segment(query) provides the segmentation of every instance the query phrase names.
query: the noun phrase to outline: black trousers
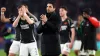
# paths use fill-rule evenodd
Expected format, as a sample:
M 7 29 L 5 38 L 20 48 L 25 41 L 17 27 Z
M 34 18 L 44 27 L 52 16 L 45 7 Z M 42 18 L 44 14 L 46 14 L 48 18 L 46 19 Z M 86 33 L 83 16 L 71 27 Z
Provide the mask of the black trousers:
M 6 41 L 4 50 L 6 54 L 6 56 L 8 56 L 10 47 L 12 43 L 7 43 Z

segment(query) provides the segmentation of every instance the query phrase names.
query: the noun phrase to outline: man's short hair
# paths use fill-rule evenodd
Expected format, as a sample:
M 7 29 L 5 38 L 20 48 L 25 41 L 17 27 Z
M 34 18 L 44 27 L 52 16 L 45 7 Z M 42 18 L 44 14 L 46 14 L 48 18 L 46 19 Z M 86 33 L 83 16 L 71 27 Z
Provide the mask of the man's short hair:
M 56 3 L 51 1 L 50 1 L 46 4 L 52 4 L 55 9 L 56 7 Z
M 93 14 L 92 13 L 92 12 L 91 8 L 86 8 L 82 11 L 89 15 Z
M 66 6 L 60 6 L 60 8 L 62 8 L 67 11 L 68 10 Z
M 28 8 L 27 4 L 23 3 L 19 4 L 20 5 L 16 8 L 18 9 L 22 7 L 23 6 L 27 7 Z

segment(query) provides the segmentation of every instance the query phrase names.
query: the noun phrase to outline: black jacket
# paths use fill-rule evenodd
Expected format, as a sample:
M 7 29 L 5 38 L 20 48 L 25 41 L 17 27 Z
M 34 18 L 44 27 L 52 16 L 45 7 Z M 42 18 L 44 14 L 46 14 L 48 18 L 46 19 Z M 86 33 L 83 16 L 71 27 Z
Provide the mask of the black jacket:
M 46 23 L 44 24 L 46 25 L 42 25 L 42 22 L 40 23 L 37 29 L 38 34 L 39 33 L 42 33 L 41 42 L 42 45 L 41 46 L 42 55 L 53 55 L 60 54 L 60 44 L 59 37 L 60 39 L 59 34 L 60 29 L 61 21 L 60 17 L 54 12 L 52 13 L 50 13 L 46 14 L 46 15 L 48 19 Z

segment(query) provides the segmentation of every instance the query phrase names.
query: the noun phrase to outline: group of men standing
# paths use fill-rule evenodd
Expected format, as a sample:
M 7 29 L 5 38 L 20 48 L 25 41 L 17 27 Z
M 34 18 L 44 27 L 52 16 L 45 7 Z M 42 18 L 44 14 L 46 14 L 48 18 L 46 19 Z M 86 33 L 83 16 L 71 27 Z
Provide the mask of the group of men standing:
M 81 17 L 84 19 L 81 21 L 76 22 L 78 23 L 77 28 L 75 25 L 72 19 L 67 16 L 68 10 L 65 6 L 61 6 L 59 9 L 59 14 L 58 14 L 54 11 L 56 10 L 55 3 L 53 2 L 48 2 L 46 8 L 47 13 L 46 11 L 46 13 L 41 15 L 40 18 L 40 22 L 37 28 L 36 29 L 36 30 L 38 34 L 42 34 L 41 37 L 41 52 L 42 56 L 59 56 L 62 52 L 62 56 L 69 56 L 70 51 L 74 44 L 75 44 L 74 49 L 77 56 L 79 55 L 79 50 L 85 49 L 84 50 L 89 54 L 85 54 L 91 56 L 95 56 L 96 48 L 96 40 L 95 35 L 96 37 L 95 32 L 96 28 L 99 27 L 99 23 L 97 19 L 94 17 L 90 16 L 92 12 L 91 13 L 91 9 L 84 9 L 81 15 Z M 17 8 L 18 10 L 18 14 L 19 15 L 8 18 L 6 18 L 4 14 L 6 10 L 6 8 L 1 8 L 1 21 L 3 22 L 7 22 L 12 23 L 12 25 L 15 29 L 16 35 L 14 40 L 9 50 L 9 52 L 8 56 L 16 56 L 14 55 L 19 54 L 19 56 L 28 56 L 30 54 L 32 56 L 39 56 L 37 45 L 37 43 L 35 39 L 36 36 L 34 34 L 35 29 L 34 31 L 35 25 L 34 27 L 35 22 L 37 22 L 38 21 L 35 16 L 31 14 L 28 10 L 28 6 L 24 4 L 22 4 Z M 78 39 L 78 41 L 74 42 L 75 36 L 76 34 Z M 76 46 L 80 45 L 79 46 L 79 47 Z

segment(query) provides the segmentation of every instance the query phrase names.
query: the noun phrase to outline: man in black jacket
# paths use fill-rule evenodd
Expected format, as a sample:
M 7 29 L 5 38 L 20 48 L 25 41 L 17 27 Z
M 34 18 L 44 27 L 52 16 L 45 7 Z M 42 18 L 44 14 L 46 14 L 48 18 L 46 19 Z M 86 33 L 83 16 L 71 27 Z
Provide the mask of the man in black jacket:
M 62 52 L 60 52 L 60 47 L 59 36 L 59 32 L 61 23 L 61 19 L 60 18 L 55 12 L 55 8 L 54 3 L 50 2 L 47 3 L 47 9 L 46 7 L 47 13 L 46 15 L 43 14 L 39 17 L 41 17 L 41 22 L 38 27 L 37 29 L 38 33 L 42 33 L 41 42 L 41 48 L 42 56 L 60 56 L 58 55 Z
M 83 14 L 84 20 L 83 25 L 82 29 L 83 27 L 83 32 L 82 45 L 82 49 L 83 47 L 86 52 L 87 50 L 88 55 L 91 56 L 95 56 L 97 48 L 96 45 L 96 37 L 95 39 L 96 33 L 96 28 L 100 27 L 99 26 L 99 21 L 96 19 L 98 18 L 96 18 L 92 16 L 91 17 L 92 12 L 90 8 L 86 8 L 83 10 Z

